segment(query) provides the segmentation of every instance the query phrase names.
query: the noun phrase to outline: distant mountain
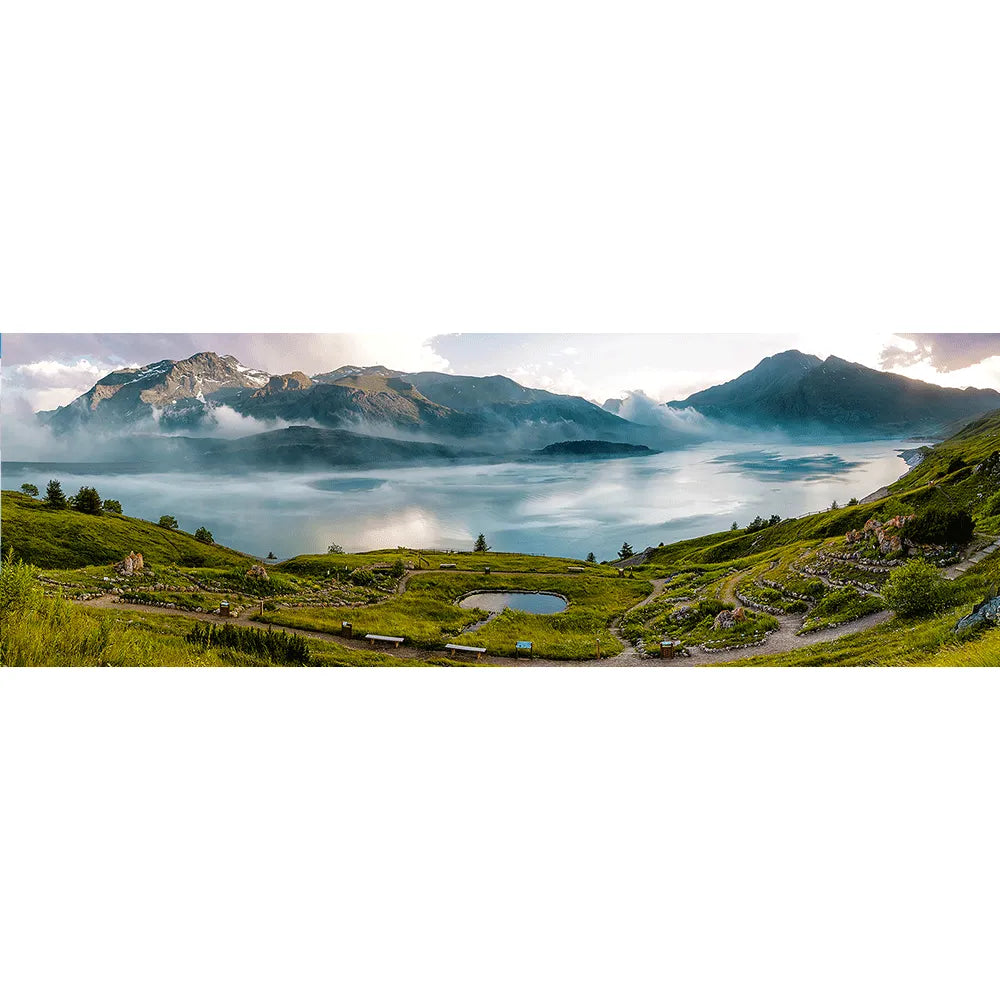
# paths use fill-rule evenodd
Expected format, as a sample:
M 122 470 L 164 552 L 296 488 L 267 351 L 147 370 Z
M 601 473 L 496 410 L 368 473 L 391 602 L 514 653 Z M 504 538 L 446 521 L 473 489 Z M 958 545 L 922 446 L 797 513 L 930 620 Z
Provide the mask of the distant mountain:
M 946 388 L 895 374 L 882 372 L 833 356 L 823 359 L 796 351 L 788 351 L 762 360 L 754 369 L 729 382 L 695 393 L 682 401 L 672 401 L 668 405 L 674 408 L 690 407 L 705 415 L 730 424 L 797 431 L 832 431 L 849 436 L 890 437 L 920 435 L 934 436 L 956 421 L 969 420 L 1000 406 L 1000 394 L 991 389 L 964 389 Z
M 585 399 L 527 388 L 501 376 L 479 378 L 428 372 L 406 375 L 381 366 L 346 366 L 310 377 L 301 371 L 275 375 L 242 366 L 234 357 L 205 352 L 182 361 L 165 360 L 143 368 L 114 371 L 71 404 L 39 416 L 58 432 L 85 428 L 102 431 L 142 428 L 143 423 L 157 423 L 162 430 L 210 430 L 217 422 L 216 408 L 224 405 L 243 416 L 260 420 L 364 431 L 384 438 L 398 432 L 420 440 L 461 441 L 493 436 L 505 448 L 536 447 L 564 439 L 600 437 L 619 441 L 650 435 L 650 430 L 615 416 Z
M 39 414 L 40 418 L 58 432 L 87 427 L 102 429 L 121 429 L 155 417 L 163 427 L 194 427 L 204 421 L 212 405 L 235 405 L 269 383 L 268 373 L 244 367 L 232 356 L 221 357 L 212 352 L 203 352 L 181 361 L 164 360 L 143 367 L 117 370 L 102 378 L 88 391 L 66 406 Z

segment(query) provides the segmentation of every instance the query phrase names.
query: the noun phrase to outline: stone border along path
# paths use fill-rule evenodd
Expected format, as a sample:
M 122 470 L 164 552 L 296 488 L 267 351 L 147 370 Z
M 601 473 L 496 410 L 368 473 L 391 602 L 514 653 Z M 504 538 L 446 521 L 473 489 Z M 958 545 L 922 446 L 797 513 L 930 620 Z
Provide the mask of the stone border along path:
M 831 641 L 872 628 L 889 620 L 891 612 L 882 611 L 840 625 L 801 636 L 796 634 L 805 616 L 789 615 L 778 616 L 779 630 L 771 633 L 763 644 L 736 650 L 704 652 L 694 648 L 689 656 L 667 661 L 641 653 L 620 633 L 620 619 L 609 628 L 625 648 L 618 655 L 599 660 L 574 660 L 520 659 L 513 657 L 484 655 L 479 663 L 523 667 L 568 666 L 639 667 L 676 667 L 728 663 L 759 656 L 789 652 Z M 217 623 L 225 621 L 263 629 L 272 628 L 358 650 L 371 651 L 365 641 L 345 638 L 327 633 L 236 618 L 221 619 L 214 613 L 150 607 L 145 613 L 170 615 Z M 1000 548 L 999 538 L 965 560 L 948 568 L 944 576 L 953 580 Z M 445 656 L 445 651 L 419 649 L 415 647 L 400 647 L 383 655 L 412 660 L 440 659 Z M 733 596 L 720 598 L 744 606 L 735 596 L 735 589 L 740 579 L 755 568 L 751 568 L 725 577 L 718 593 Z M 417 574 L 446 572 L 482 575 L 479 570 L 414 569 L 406 572 L 396 588 L 397 595 L 403 593 L 407 579 Z M 628 610 L 634 610 L 650 603 L 662 594 L 673 576 L 649 580 L 654 589 L 648 596 Z M 119 603 L 116 596 L 106 595 L 87 602 L 88 606 L 111 607 Z M 569 575 L 552 572 L 543 575 Z
M 479 662 L 484 664 L 525 667 L 678 667 L 730 662 L 773 653 L 778 654 L 829 641 L 873 627 L 890 618 L 889 612 L 880 612 L 839 626 L 804 636 L 794 634 L 802 620 L 797 615 L 779 617 L 780 630 L 769 635 L 767 641 L 760 645 L 731 651 L 694 652 L 689 656 L 668 661 L 642 654 L 621 634 L 617 622 L 609 629 L 626 648 L 619 654 L 599 660 L 553 660 L 541 658 L 519 659 L 515 657 L 484 655 Z M 172 616 L 215 623 L 229 622 L 245 627 L 280 630 L 305 637 L 370 653 L 369 643 L 361 639 L 349 639 L 329 633 L 238 618 L 221 618 L 215 613 L 143 606 L 142 613 Z M 403 646 L 392 651 L 386 650 L 382 655 L 408 660 L 428 660 L 445 658 L 445 651 Z M 645 606 L 661 595 L 672 577 L 651 580 L 653 591 L 629 610 Z M 115 595 L 105 595 L 88 602 L 89 607 L 113 608 L 120 603 Z M 441 572 L 437 570 L 416 570 L 407 575 L 419 572 Z M 462 661 L 456 661 L 455 666 L 466 666 Z

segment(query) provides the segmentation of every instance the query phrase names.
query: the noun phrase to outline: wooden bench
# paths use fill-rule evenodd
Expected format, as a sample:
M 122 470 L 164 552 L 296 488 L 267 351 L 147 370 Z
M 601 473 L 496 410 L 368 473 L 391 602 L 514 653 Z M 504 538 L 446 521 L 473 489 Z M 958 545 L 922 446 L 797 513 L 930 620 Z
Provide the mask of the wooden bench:
M 479 660 L 481 655 L 486 652 L 486 647 L 475 647 L 450 643 L 445 645 L 445 649 L 450 652 L 460 652 L 475 653 L 477 662 Z
M 570 573 L 582 573 L 586 571 L 586 567 L 576 566 L 569 566 L 565 568 L 565 572 Z
M 404 637 L 395 637 L 376 634 L 366 634 L 365 639 L 369 640 L 372 648 L 374 648 L 375 642 L 378 641 L 390 643 L 393 643 L 396 648 L 405 640 Z
M 457 563 L 441 563 L 439 566 L 440 569 L 445 570 L 443 569 L 452 570 L 457 569 Z

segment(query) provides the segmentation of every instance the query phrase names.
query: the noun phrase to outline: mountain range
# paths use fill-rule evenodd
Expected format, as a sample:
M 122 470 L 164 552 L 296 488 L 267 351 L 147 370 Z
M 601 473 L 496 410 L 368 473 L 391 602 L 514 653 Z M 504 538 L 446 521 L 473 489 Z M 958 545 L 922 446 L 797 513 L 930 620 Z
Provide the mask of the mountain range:
M 245 367 L 235 357 L 204 352 L 181 361 L 164 360 L 142 368 L 113 371 L 68 405 L 39 415 L 56 433 L 82 429 L 115 430 L 155 422 L 161 430 L 211 430 L 217 421 L 217 407 L 226 406 L 239 415 L 265 421 L 277 421 L 427 440 L 466 440 L 521 432 L 521 446 L 538 447 L 565 439 L 629 440 L 636 430 L 635 425 L 582 398 L 527 388 L 503 376 L 476 378 L 428 372 L 407 375 L 382 367 L 345 367 L 311 377 L 300 371 L 276 375 Z
M 381 366 L 347 366 L 310 376 L 299 370 L 276 375 L 242 365 L 235 357 L 202 352 L 180 361 L 164 360 L 143 367 L 115 370 L 67 406 L 37 416 L 55 432 L 94 431 L 121 438 L 125 454 L 141 453 L 157 460 L 205 462 L 221 468 L 245 463 L 278 466 L 314 464 L 351 466 L 409 461 L 463 461 L 542 453 L 554 457 L 645 453 L 640 449 L 604 448 L 604 444 L 675 448 L 696 439 L 777 430 L 794 435 L 876 438 L 935 436 L 1000 407 L 1000 394 L 993 390 L 947 388 L 868 368 L 831 355 L 825 359 L 789 350 L 762 360 L 755 368 L 730 381 L 661 405 L 649 401 L 639 420 L 625 419 L 623 400 L 610 399 L 602 406 L 583 398 L 526 387 L 504 376 L 475 377 L 435 372 L 404 373 Z M 264 423 L 265 432 L 225 441 L 219 417 L 228 412 Z M 681 410 L 700 414 L 699 438 L 669 418 Z M 587 442 L 575 448 L 556 447 L 566 442 Z

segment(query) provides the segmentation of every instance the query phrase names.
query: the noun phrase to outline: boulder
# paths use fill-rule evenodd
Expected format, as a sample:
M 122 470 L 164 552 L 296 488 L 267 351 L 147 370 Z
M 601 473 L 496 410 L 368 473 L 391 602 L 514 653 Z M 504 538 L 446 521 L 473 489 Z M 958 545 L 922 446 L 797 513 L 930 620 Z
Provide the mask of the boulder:
M 246 573 L 246 579 L 266 581 L 270 578 L 269 577 L 265 567 L 261 564 L 255 564 L 248 569 Z
M 734 611 L 727 610 L 723 610 L 714 618 L 713 627 L 714 630 L 728 630 L 736 626 L 738 620 Z
M 1000 617 L 1000 596 L 988 598 L 976 605 L 971 613 L 958 621 L 953 630 L 958 632 L 970 627 L 986 625 L 994 625 Z
M 131 576 L 144 570 L 144 562 L 142 554 L 131 551 L 127 557 L 114 565 L 114 569 L 117 575 L 126 577 Z

